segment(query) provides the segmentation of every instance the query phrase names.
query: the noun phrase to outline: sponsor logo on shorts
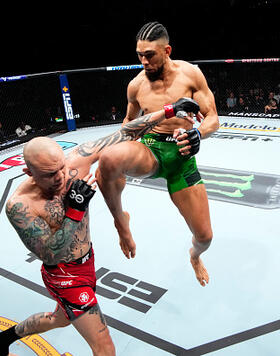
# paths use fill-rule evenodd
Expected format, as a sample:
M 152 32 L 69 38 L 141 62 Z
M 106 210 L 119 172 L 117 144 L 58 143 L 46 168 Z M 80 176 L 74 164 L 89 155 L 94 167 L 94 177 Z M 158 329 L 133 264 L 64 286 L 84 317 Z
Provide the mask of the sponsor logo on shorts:
M 83 303 L 87 303 L 89 300 L 89 296 L 87 292 L 82 292 L 79 297 L 80 302 Z
M 60 282 L 60 285 L 63 286 L 72 286 L 73 282 L 72 280 L 67 281 L 69 280 Z
M 87 261 L 88 261 L 90 257 L 88 253 L 87 255 L 82 258 L 82 264 L 83 264 Z
M 171 136 L 167 136 L 166 138 L 166 142 L 177 142 L 177 138 L 176 140 L 175 138 Z
M 152 146 L 154 144 L 155 140 L 156 139 L 150 138 L 144 138 L 144 142 L 146 146 Z

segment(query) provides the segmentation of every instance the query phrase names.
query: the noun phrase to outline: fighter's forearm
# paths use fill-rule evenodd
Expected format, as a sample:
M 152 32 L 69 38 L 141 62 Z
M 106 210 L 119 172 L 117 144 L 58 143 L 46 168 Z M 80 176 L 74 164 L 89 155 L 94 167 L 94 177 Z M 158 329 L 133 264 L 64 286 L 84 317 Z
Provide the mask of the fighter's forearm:
M 141 137 L 145 134 L 149 132 L 162 121 L 166 118 L 165 115 L 165 111 L 163 108 L 162 110 L 142 116 L 138 118 L 128 122 L 120 129 L 121 134 L 125 137 L 129 137 L 132 139 L 130 140 L 135 140 Z
M 217 115 L 215 114 L 211 115 L 207 115 L 201 124 L 198 128 L 201 134 L 201 137 L 202 139 L 207 138 L 213 133 L 219 129 L 219 120 Z
M 90 156 L 96 153 L 97 155 L 94 160 L 94 161 L 98 159 L 98 153 L 106 147 L 125 141 L 129 141 L 136 140 L 144 135 L 150 131 L 162 121 L 165 119 L 165 111 L 163 108 L 162 110 L 142 116 L 127 123 L 117 131 L 105 137 L 99 139 L 95 141 L 85 143 L 77 147 L 77 153 L 84 157 Z

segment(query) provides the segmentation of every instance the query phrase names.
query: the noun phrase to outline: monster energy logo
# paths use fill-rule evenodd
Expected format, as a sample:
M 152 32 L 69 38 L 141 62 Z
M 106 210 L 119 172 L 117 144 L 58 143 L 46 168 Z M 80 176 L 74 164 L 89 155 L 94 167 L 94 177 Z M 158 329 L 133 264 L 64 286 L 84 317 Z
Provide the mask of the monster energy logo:
M 155 140 L 154 138 L 144 138 L 145 144 L 146 146 L 150 146 L 154 144 Z
M 270 174 L 232 170 L 212 167 L 200 166 L 199 169 L 208 194 L 208 198 L 210 199 L 256 207 L 267 209 L 280 208 L 280 176 Z M 127 183 L 129 184 L 160 190 L 167 191 L 167 187 L 166 180 L 162 178 L 154 179 L 143 179 L 127 177 Z
M 253 187 L 251 183 L 254 179 L 254 174 L 246 175 L 241 175 L 222 173 L 217 173 L 211 172 L 201 171 L 202 178 L 207 188 L 207 193 L 214 193 L 219 194 L 233 198 L 240 198 L 244 197 L 243 191 L 249 190 Z M 224 189 L 214 188 L 215 186 L 221 187 Z M 216 179 L 211 179 L 213 177 Z

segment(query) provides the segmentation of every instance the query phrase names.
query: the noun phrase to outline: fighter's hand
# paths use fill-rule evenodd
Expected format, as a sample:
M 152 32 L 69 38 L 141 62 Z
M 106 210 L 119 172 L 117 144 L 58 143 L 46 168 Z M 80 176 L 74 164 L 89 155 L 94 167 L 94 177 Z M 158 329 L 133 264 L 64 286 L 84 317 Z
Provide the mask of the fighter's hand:
M 88 206 L 91 199 L 94 195 L 96 191 L 95 192 L 96 184 L 96 179 L 92 178 L 92 174 L 87 174 L 82 180 L 78 179 L 73 182 L 66 195 L 65 200 L 69 205 L 69 207 L 66 211 L 65 215 L 70 218 L 76 221 L 81 221 Z
M 179 100 L 172 104 L 166 105 L 164 107 L 165 112 L 165 116 L 166 118 L 170 118 L 175 116 L 186 120 L 193 124 L 195 123 L 194 119 L 193 118 L 193 114 L 196 114 L 196 117 L 199 122 L 203 119 L 203 115 L 199 112 L 199 107 L 198 103 L 194 100 L 190 98 L 187 98 L 183 97 L 185 98 L 180 98 Z
M 190 130 L 186 130 L 181 128 L 177 129 L 175 129 L 174 132 L 173 137 L 178 140 L 177 141 L 177 145 L 181 147 L 178 151 L 183 155 L 194 155 L 199 151 L 200 145 L 201 135 L 198 129 L 195 128 Z
M 136 253 L 136 245 L 133 239 L 128 239 L 120 238 L 119 242 L 121 249 L 124 254 L 128 259 L 133 258 L 135 257 Z

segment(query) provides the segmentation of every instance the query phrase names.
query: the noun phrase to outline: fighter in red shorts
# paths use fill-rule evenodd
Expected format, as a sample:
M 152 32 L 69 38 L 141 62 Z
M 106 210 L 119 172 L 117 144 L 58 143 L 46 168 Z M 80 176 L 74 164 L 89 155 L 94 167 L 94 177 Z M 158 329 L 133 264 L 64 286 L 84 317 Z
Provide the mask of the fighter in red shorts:
M 28 142 L 24 148 L 24 157 L 27 167 L 22 170 L 29 176 L 15 191 L 8 201 L 6 207 L 6 214 L 25 246 L 43 262 L 42 275 L 45 284 L 49 292 L 57 302 L 57 306 L 54 312 L 36 314 L 7 330 L 0 333 L 0 356 L 8 356 L 10 344 L 19 339 L 35 333 L 41 333 L 59 327 L 63 327 L 72 324 L 88 343 L 94 355 L 105 356 L 115 356 L 115 349 L 103 316 L 97 303 L 95 292 L 96 281 L 94 265 L 94 257 L 90 239 L 88 205 L 94 194 L 95 179 L 91 179 L 90 168 L 99 158 L 100 151 L 105 147 L 116 144 L 123 141 L 136 140 L 165 119 L 166 110 L 162 109 L 154 113 L 150 113 L 127 124 L 113 134 L 93 142 L 88 142 L 77 147 L 65 158 L 62 148 L 53 140 L 46 137 L 37 137 Z M 172 105 L 168 110 L 192 112 L 198 113 L 199 106 L 191 99 L 182 99 Z M 133 258 L 135 255 L 135 244 L 132 238 L 127 241 Z
M 65 317 L 71 321 L 76 319 L 79 316 L 88 311 L 98 303 L 95 295 L 96 287 L 96 279 L 94 261 L 94 254 L 92 246 L 87 254 L 72 262 L 66 263 L 59 263 L 58 265 L 50 266 L 43 264 L 41 271 L 43 280 L 50 294 L 58 303 L 65 315 Z

